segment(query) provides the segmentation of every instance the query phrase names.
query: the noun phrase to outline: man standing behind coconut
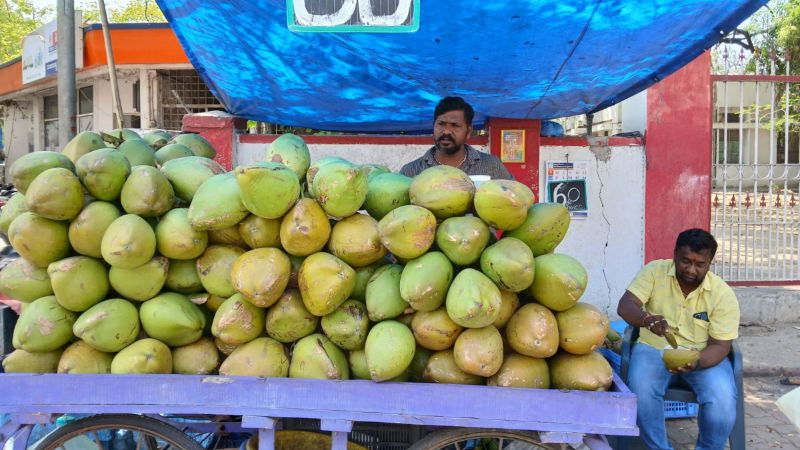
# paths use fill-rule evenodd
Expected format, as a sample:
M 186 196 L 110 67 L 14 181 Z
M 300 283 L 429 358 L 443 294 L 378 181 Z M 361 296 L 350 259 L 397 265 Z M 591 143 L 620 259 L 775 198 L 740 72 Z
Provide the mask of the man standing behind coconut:
M 434 145 L 421 157 L 403 166 L 400 172 L 409 177 L 414 177 L 424 170 L 437 165 L 447 165 L 458 168 L 470 175 L 487 175 L 494 179 L 513 179 L 513 177 L 497 156 L 481 152 L 465 143 L 472 132 L 473 108 L 460 97 L 445 97 L 437 105 L 434 112 L 434 124 L 433 131 Z
M 617 312 L 628 324 L 641 328 L 639 338 L 633 346 L 627 380 L 631 391 L 637 394 L 637 421 L 643 442 L 651 449 L 671 449 L 666 431 L 663 405 L 665 390 L 674 382 L 681 378 L 693 388 L 700 405 L 697 450 L 724 449 L 736 418 L 737 389 L 734 380 L 732 365 L 728 357 L 732 340 L 737 338 L 740 314 L 738 302 L 732 289 L 719 277 L 708 271 L 718 245 L 711 234 L 701 229 L 689 229 L 678 234 L 673 259 L 652 261 L 641 269 L 620 300 Z M 671 363 L 674 369 L 668 369 L 666 363 L 670 358 L 662 358 L 662 351 L 676 346 L 687 351 L 689 357 L 676 363 Z

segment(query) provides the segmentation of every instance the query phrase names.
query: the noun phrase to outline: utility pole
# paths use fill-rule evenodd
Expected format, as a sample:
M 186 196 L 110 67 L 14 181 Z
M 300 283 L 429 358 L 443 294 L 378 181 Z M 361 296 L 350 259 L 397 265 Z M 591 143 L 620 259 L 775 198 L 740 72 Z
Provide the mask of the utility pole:
M 57 64 L 58 98 L 59 118 L 58 122 L 59 130 L 59 147 L 63 148 L 76 134 L 76 110 L 77 104 L 76 100 L 75 57 L 75 25 L 74 0 L 57 0 Z
M 98 0 L 98 7 L 101 19 L 101 24 L 103 32 L 109 73 L 113 97 L 112 102 L 116 119 L 114 125 L 117 128 L 123 128 L 124 124 L 124 117 L 120 97 L 118 83 L 116 75 L 116 71 L 109 24 L 104 0 Z

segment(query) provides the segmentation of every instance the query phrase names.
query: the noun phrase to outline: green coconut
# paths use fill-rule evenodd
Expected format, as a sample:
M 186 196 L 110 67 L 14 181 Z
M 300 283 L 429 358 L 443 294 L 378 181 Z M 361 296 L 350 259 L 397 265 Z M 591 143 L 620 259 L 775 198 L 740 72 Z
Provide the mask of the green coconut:
M 84 256 L 74 256 L 51 263 L 48 267 L 48 273 L 55 296 L 61 306 L 71 311 L 83 312 L 105 298 L 109 290 L 108 270 L 105 264 L 100 260 Z
M 467 268 L 458 273 L 452 283 L 446 297 L 446 309 L 452 320 L 463 327 L 472 328 L 479 328 L 487 326 L 493 323 L 499 315 L 502 301 L 499 289 L 490 279 L 480 272 L 471 268 Z
M 315 200 L 302 197 L 282 219 L 279 234 L 281 245 L 289 255 L 300 256 L 306 256 L 319 251 L 323 249 L 328 241 L 331 233 L 331 225 L 325 212 Z
M 577 303 L 587 287 L 588 277 L 585 269 L 580 262 L 566 254 L 548 254 L 535 257 L 534 279 L 528 291 L 536 301 L 555 311 L 565 311 Z
M 199 339 L 202 335 L 206 319 L 204 315 L 198 307 L 189 301 L 187 297 L 181 294 L 167 292 L 157 296 L 143 303 L 139 309 L 140 322 L 147 335 L 173 347 L 189 344 Z
M 171 352 L 168 346 L 158 340 L 151 338 L 146 338 L 137 341 L 128 346 L 115 355 L 111 365 L 111 373 L 116 374 L 168 374 L 172 373 L 172 357 Z
M 84 201 L 83 187 L 77 176 L 69 169 L 57 167 L 46 170 L 38 175 L 30 184 L 25 196 L 27 210 L 47 219 L 56 220 L 72 220 L 80 211 L 83 207 Z
M 314 191 L 314 197 L 326 213 L 334 217 L 347 217 L 357 212 L 363 204 L 367 194 L 368 188 L 367 178 L 359 167 L 347 162 L 333 162 L 321 166 L 313 179 Z
M 318 252 L 306 258 L 302 264 L 298 276 L 298 282 L 303 301 L 308 311 L 317 316 L 324 316 L 332 312 L 348 299 L 355 285 L 355 271 L 342 260 L 328 253 Z
M 8 232 L 9 242 L 22 257 L 38 267 L 45 268 L 51 263 L 63 258 L 69 254 L 70 249 L 67 230 L 68 226 L 66 222 L 47 219 L 32 212 L 26 212 L 21 214 L 11 222 Z
M 288 256 L 278 248 L 262 248 L 248 251 L 239 256 L 231 267 L 231 281 L 235 289 L 256 306 L 267 308 L 276 302 L 287 287 L 291 273 L 291 263 Z
M 173 159 L 164 163 L 161 167 L 161 171 L 173 186 L 176 196 L 181 199 L 190 202 L 201 185 L 208 179 L 216 175 L 222 174 L 226 172 L 224 168 L 217 162 L 205 157 L 197 156 L 182 157 L 184 158 Z
M 92 347 L 84 341 L 76 341 L 68 346 L 64 351 L 59 361 L 57 368 L 57 373 L 74 374 L 109 374 L 114 354 L 100 351 Z
M 528 246 L 520 240 L 512 237 L 504 237 L 496 243 L 486 248 L 480 256 L 480 263 L 481 271 L 486 275 L 502 290 L 517 292 L 527 289 L 532 283 L 534 279 L 534 259 L 533 254 Z
M 453 279 L 453 266 L 449 259 L 441 252 L 429 252 L 419 257 L 407 262 L 403 269 L 400 281 L 400 295 L 411 307 L 418 311 L 432 311 L 438 308 L 444 303 L 446 294 Z
M 264 160 L 272 162 L 281 163 L 289 167 L 296 175 L 299 180 L 303 180 L 310 165 L 310 154 L 307 146 L 302 138 L 291 133 L 287 133 L 281 135 L 271 143 L 266 152 Z
M 62 150 L 62 154 L 68 157 L 72 163 L 76 163 L 80 157 L 92 151 L 106 148 L 106 144 L 99 134 L 91 131 L 83 131 L 72 138 Z
M 321 320 L 321 327 L 326 336 L 335 344 L 339 347 L 345 350 L 354 350 L 363 348 L 366 340 L 370 324 L 366 306 L 362 302 L 351 299 L 342 304 L 333 312 L 325 316 Z
M 444 220 L 436 230 L 436 243 L 439 248 L 455 265 L 467 266 L 477 262 L 491 237 L 491 233 L 488 226 L 478 217 L 470 216 L 452 217 Z
M 199 230 L 223 229 L 237 224 L 250 213 L 242 204 L 241 192 L 234 173 L 229 172 L 222 174 L 216 175 L 208 179 L 198 188 L 191 202 L 188 215 L 192 227 Z
M 382 320 L 395 318 L 401 315 L 409 308 L 409 304 L 402 298 L 400 291 L 400 281 L 403 269 L 403 266 L 398 264 L 388 264 L 377 269 L 367 284 L 366 293 L 366 306 L 370 320 L 377 322 Z
M 339 348 L 324 335 L 316 333 L 300 339 L 294 346 L 289 369 L 289 376 L 293 378 L 334 379 L 344 380 L 349 379 L 349 367 L 347 359 L 343 351 Z
M 173 188 L 168 179 L 156 168 L 149 166 L 134 166 L 123 186 L 120 195 L 121 204 L 126 213 L 147 217 L 163 215 L 172 208 L 175 196 Z
M 37 151 L 20 156 L 8 169 L 8 174 L 9 180 L 20 193 L 25 194 L 31 182 L 41 173 L 49 169 L 58 167 L 67 169 L 75 173 L 75 168 L 74 163 L 66 156 L 60 153 L 51 151 Z
M 123 186 L 131 171 L 131 166 L 126 156 L 115 149 L 106 148 L 94 151 L 83 156 L 75 163 L 77 174 L 89 194 L 98 200 L 113 201 L 119 198 Z
M 224 297 L 229 297 L 237 292 L 232 280 L 231 272 L 234 264 L 239 256 L 245 253 L 246 250 L 240 247 L 221 245 L 213 245 L 208 247 L 202 255 L 196 260 L 196 265 L 200 280 L 205 290 L 210 293 Z
M 195 156 L 191 149 L 184 145 L 180 144 L 166 144 L 155 152 L 156 161 L 161 167 L 168 161 L 180 158 Z
M 294 206 L 300 195 L 301 190 L 298 177 L 292 169 L 283 164 L 275 162 L 261 162 L 248 165 L 238 166 L 234 171 L 240 190 L 243 204 L 253 214 L 269 219 L 277 219 L 282 217 Z
M 171 144 L 179 144 L 188 147 L 196 156 L 210 159 L 214 159 L 216 156 L 216 151 L 209 141 L 198 134 L 192 133 L 182 133 L 174 136 L 169 142 Z
M 429 210 L 439 219 L 444 219 L 465 214 L 472 208 L 475 187 L 468 175 L 459 169 L 446 165 L 438 165 L 426 169 L 416 176 L 409 187 L 409 193 L 411 204 L 421 206 Z
M 365 353 L 372 381 L 386 381 L 398 376 L 407 370 L 413 358 L 416 346 L 413 334 L 407 326 L 399 322 L 391 320 L 386 320 L 377 324 L 370 330 L 365 343 Z
M 19 192 L 10 197 L 0 210 L 0 232 L 7 235 L 10 224 L 16 217 L 23 213 L 28 211 L 27 208 L 25 196 Z
M 126 214 L 113 221 L 106 230 L 101 242 L 101 253 L 104 260 L 114 267 L 125 268 L 134 268 L 146 263 L 154 256 L 156 248 L 156 239 L 154 231 L 144 219 L 134 214 Z
M 368 175 L 368 192 L 363 206 L 368 213 L 377 220 L 381 219 L 393 209 L 410 204 L 409 188 L 412 182 L 411 178 L 401 174 L 391 173 L 381 173 L 374 176 Z
M 537 203 L 528 209 L 525 221 L 518 227 L 504 234 L 504 236 L 520 239 L 530 247 L 535 257 L 552 252 L 563 239 L 568 230 L 570 222 L 569 212 L 565 206 L 557 203 Z
M 522 225 L 526 218 L 528 210 L 535 202 L 535 196 L 528 186 L 513 180 L 489 180 L 478 187 L 475 193 L 474 200 L 475 209 L 479 217 L 493 228 L 504 230 L 512 230 Z
M 95 258 L 102 258 L 101 245 L 102 239 L 106 231 L 111 224 L 123 214 L 115 204 L 102 201 L 96 201 L 88 204 L 81 211 L 69 224 L 68 233 L 69 242 L 73 249 L 78 253 Z
M 196 260 L 170 260 L 168 273 L 165 282 L 165 286 L 172 291 L 185 294 L 197 293 L 203 290 L 203 286 L 196 268 Z
M 379 221 L 378 227 L 383 245 L 393 254 L 398 257 L 408 259 L 416 258 L 428 251 L 434 241 L 436 233 L 436 218 L 430 211 L 422 207 L 413 205 L 407 205 L 392 210 Z
M 238 224 L 239 234 L 249 248 L 278 247 L 281 245 L 280 240 L 280 234 L 281 220 L 277 219 L 266 219 L 253 214 L 250 214 Z
M 8 298 L 27 303 L 54 293 L 51 284 L 49 276 L 46 269 L 38 267 L 23 258 L 17 258 L 6 265 L 0 272 L 0 292 Z
M 15 347 L 30 352 L 47 352 L 59 349 L 68 343 L 72 337 L 72 328 L 77 317 L 75 313 L 64 308 L 59 304 L 54 296 L 47 296 L 33 301 L 26 306 L 19 317 L 13 331 L 13 342 Z
M 97 350 L 105 352 L 118 352 L 135 341 L 140 331 L 139 311 L 131 302 L 123 299 L 115 298 L 102 301 L 80 314 L 74 325 L 72 330 L 75 335 Z
M 219 369 L 220 375 L 227 376 L 283 377 L 287 377 L 289 373 L 289 360 L 286 349 L 282 343 L 268 337 L 261 337 L 237 347 L 223 362 Z
M 188 208 L 174 208 L 161 217 L 155 229 L 157 248 L 159 253 L 171 259 L 182 260 L 188 260 L 197 258 L 206 250 L 209 238 L 207 231 L 194 229 L 189 222 Z
M 212 339 L 204 337 L 192 343 L 176 347 L 172 349 L 173 373 L 179 374 L 198 375 L 206 375 L 214 373 L 220 365 L 220 355 L 218 350 Z
M 58 364 L 62 354 L 62 350 L 58 349 L 47 352 L 29 352 L 21 349 L 17 349 L 6 356 L 2 361 L 2 366 L 5 373 L 56 373 Z
M 266 316 L 266 331 L 269 336 L 278 341 L 285 343 L 290 343 L 298 340 L 313 333 L 317 328 L 320 318 L 310 313 L 304 305 L 300 292 L 296 289 L 286 289 L 280 297 L 269 309 Z
M 162 290 L 167 278 L 170 264 L 170 260 L 163 256 L 156 256 L 141 266 L 128 269 L 115 267 L 111 267 L 108 274 L 110 284 L 118 294 L 130 300 L 145 301 L 153 298 Z
M 246 343 L 260 336 L 265 331 L 265 309 L 256 306 L 244 299 L 242 295 L 237 293 L 233 295 L 220 305 L 214 316 L 211 331 L 213 335 L 225 344 L 236 346 Z
M 387 253 L 386 248 L 382 245 L 378 228 L 378 222 L 370 216 L 363 214 L 355 214 L 339 221 L 333 226 L 328 243 L 328 250 L 354 268 L 369 265 L 383 258 Z
M 118 146 L 118 151 L 124 155 L 128 160 L 131 167 L 134 167 L 139 165 L 156 166 L 155 153 L 148 143 L 141 139 L 129 139 L 131 140 L 126 140 Z

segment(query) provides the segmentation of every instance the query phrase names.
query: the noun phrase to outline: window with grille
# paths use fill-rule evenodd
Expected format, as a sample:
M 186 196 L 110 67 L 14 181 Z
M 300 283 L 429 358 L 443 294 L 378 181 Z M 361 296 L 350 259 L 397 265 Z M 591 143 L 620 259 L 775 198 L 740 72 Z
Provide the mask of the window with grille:
M 58 113 L 58 95 L 53 95 L 43 97 L 44 103 L 44 150 L 53 151 L 59 151 Z
M 160 128 L 168 130 L 181 130 L 182 119 L 185 114 L 219 110 L 224 111 L 224 107 L 208 89 L 197 73 L 193 70 L 163 70 L 158 72 L 158 80 L 160 104 Z

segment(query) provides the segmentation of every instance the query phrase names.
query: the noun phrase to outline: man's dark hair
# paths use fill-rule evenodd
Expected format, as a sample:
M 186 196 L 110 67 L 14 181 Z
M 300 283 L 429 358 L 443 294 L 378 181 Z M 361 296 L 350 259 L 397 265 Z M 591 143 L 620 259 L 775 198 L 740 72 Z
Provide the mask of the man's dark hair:
M 682 247 L 687 246 L 694 252 L 699 252 L 705 250 L 710 250 L 711 256 L 713 258 L 717 249 L 717 243 L 714 237 L 708 232 L 702 229 L 696 228 L 683 231 L 679 234 L 676 241 L 675 248 L 675 253 Z
M 439 101 L 434 111 L 434 121 L 441 115 L 449 111 L 460 110 L 464 112 L 464 115 L 467 125 L 471 125 L 474 117 L 474 111 L 470 104 L 467 103 L 462 97 L 450 96 L 451 97 L 446 97 Z

